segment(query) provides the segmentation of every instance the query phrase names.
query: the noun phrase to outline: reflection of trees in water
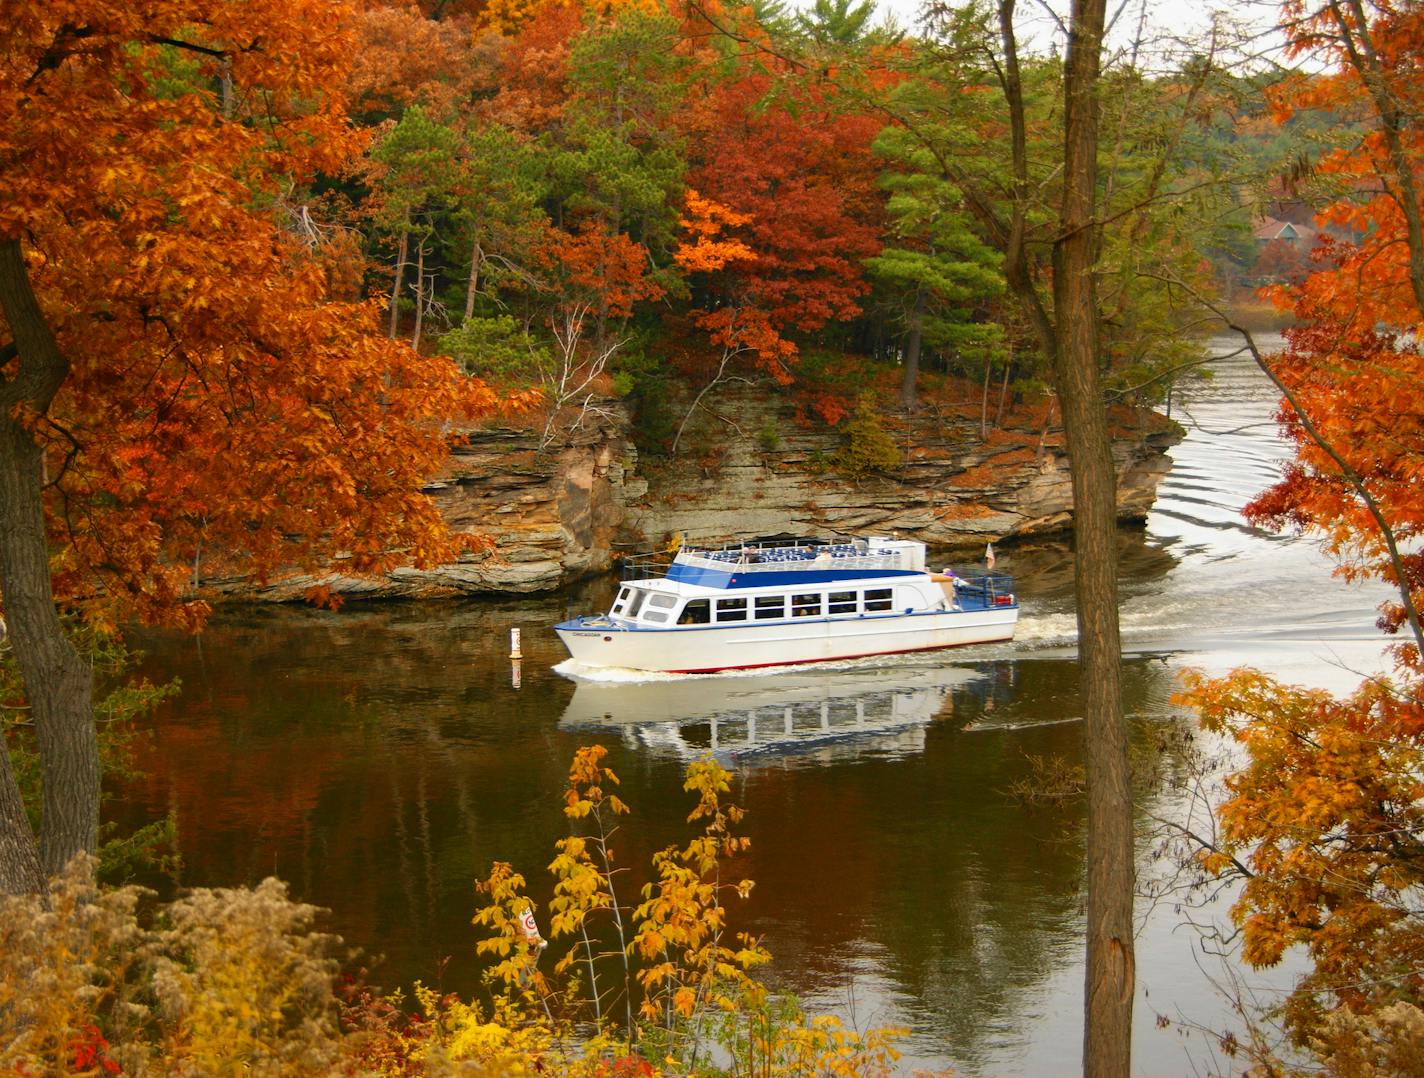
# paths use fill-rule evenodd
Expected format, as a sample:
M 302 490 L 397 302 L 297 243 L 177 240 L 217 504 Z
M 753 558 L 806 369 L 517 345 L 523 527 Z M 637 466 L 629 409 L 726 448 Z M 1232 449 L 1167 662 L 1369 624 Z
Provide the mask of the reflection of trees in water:
M 983 677 L 955 689 L 952 712 L 930 730 L 921 767 L 871 762 L 841 768 L 821 782 L 792 773 L 754 773 L 749 801 L 757 815 L 776 814 L 781 825 L 754 839 L 752 873 L 759 882 L 754 901 L 765 902 L 778 972 L 792 982 L 834 1000 L 852 972 L 872 966 L 911 1026 L 935 1030 L 959 1060 L 971 1063 L 1033 1019 L 1035 996 L 1054 970 L 1079 959 L 1082 804 L 1027 808 L 1007 795 L 1009 786 L 1032 775 L 1027 756 L 1059 755 L 1076 762 L 1081 758 L 1081 725 L 1057 720 L 1080 716 L 1074 664 L 1028 660 L 982 664 Z M 1154 728 L 1171 691 L 1172 673 L 1158 661 L 1136 661 L 1125 667 L 1124 688 L 1128 714 L 1148 717 L 1135 724 L 1133 740 L 1144 748 L 1156 742 Z
M 199 641 L 156 635 L 143 639 L 150 677 L 181 677 L 185 692 L 159 716 L 138 764 L 146 776 L 125 791 L 120 813 L 133 822 L 177 808 L 187 884 L 250 883 L 272 873 L 292 881 L 301 898 L 333 909 L 333 928 L 369 954 L 390 953 L 393 962 L 379 975 L 392 983 L 436 976 L 441 958 L 471 951 L 472 882 L 494 859 L 519 860 L 535 872 L 550 858 L 548 835 L 562 825 L 558 802 L 568 761 L 547 745 L 521 752 L 521 743 L 539 737 L 567 691 L 559 678 L 528 678 L 523 693 L 509 689 L 508 628 L 547 624 L 552 604 L 449 604 L 352 607 L 338 614 L 301 609 L 244 610 L 222 615 Z M 555 661 L 556 640 L 526 639 L 526 664 L 543 667 Z M 466 960 L 464 974 L 473 982 L 473 960 Z
M 558 726 L 575 688 L 548 668 L 564 658 L 547 626 L 563 614 L 566 597 L 509 602 L 351 607 L 337 614 L 298 609 L 225 613 L 202 640 L 154 636 L 145 640 L 150 677 L 181 676 L 186 691 L 160 716 L 139 764 L 148 774 L 125 792 L 121 813 L 132 823 L 178 808 L 187 885 L 249 883 L 272 873 L 292 881 L 299 898 L 334 909 L 330 927 L 367 953 L 389 955 L 376 978 L 391 987 L 419 977 L 467 992 L 478 986 L 470 917 L 476 900 L 471 884 L 502 859 L 528 875 L 535 899 L 548 900 L 547 865 L 566 826 L 560 799 L 575 746 L 603 741 L 634 813 L 615 842 L 618 863 L 633 870 L 619 888 L 635 895 L 653 850 L 686 837 L 687 796 L 680 787 L 684 758 L 627 745 L 614 732 Z M 1003 792 L 1027 772 L 1025 754 L 1078 756 L 1078 724 L 1029 725 L 1078 715 L 1074 664 L 1028 657 L 980 663 L 941 693 L 912 750 L 877 753 L 874 737 L 790 759 L 767 753 L 739 771 L 733 798 L 752 809 L 744 825 L 754 844 L 738 871 L 758 881 L 750 902 L 732 906 L 733 926 L 766 931 L 778 976 L 802 992 L 833 992 L 868 967 L 887 980 L 912 1024 L 944 1036 L 966 1061 L 999 1029 L 1014 1026 L 1055 963 L 1073 961 L 1081 858 L 1078 807 L 1025 809 Z M 1133 662 L 1127 675 L 1128 713 L 1160 715 L 1171 687 L 1161 662 Z M 524 687 L 509 686 L 508 629 L 524 627 Z

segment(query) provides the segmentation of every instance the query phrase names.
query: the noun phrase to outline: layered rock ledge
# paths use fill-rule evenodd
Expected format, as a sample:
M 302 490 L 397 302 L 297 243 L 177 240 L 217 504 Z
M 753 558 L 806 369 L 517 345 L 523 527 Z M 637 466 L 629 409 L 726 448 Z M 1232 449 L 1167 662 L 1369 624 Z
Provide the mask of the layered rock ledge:
M 1026 422 L 981 436 L 979 423 L 928 413 L 887 432 L 902 445 L 902 461 L 895 473 L 849 477 L 833 465 L 846 439 L 833 429 L 795 423 L 790 406 L 749 391 L 720 397 L 714 415 L 678 461 L 639 462 L 625 409 L 615 403 L 603 408 L 598 419 L 541 450 L 538 432 L 498 428 L 472 431 L 468 443 L 456 449 L 446 470 L 426 487 L 455 531 L 489 537 L 494 548 L 464 555 L 456 563 L 431 570 L 400 569 L 377 579 L 332 575 L 291 577 L 263 586 L 234 582 L 226 589 L 254 599 L 293 600 L 317 583 L 349 597 L 434 597 L 486 593 L 524 593 L 550 590 L 609 568 L 621 552 L 665 547 L 676 533 L 693 543 L 712 543 L 763 534 L 896 534 L 945 550 L 1065 531 L 1072 522 L 1071 478 L 1061 435 Z M 1112 412 L 1120 521 L 1144 519 L 1171 464 L 1166 452 L 1183 436 L 1179 426 L 1154 412 L 1123 408 Z

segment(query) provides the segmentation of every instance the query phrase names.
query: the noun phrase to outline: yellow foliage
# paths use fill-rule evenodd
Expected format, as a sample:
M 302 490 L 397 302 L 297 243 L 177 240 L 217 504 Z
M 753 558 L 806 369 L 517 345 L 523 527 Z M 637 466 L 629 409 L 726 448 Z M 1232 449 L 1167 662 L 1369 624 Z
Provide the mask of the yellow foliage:
M 337 1000 L 335 938 L 312 930 L 318 910 L 289 900 L 284 884 L 270 879 L 252 889 L 197 890 L 156 911 L 151 925 L 139 918 L 141 889 L 98 890 L 86 863 L 78 862 L 43 896 L 0 898 L 0 1072 L 203 1076 L 241 1073 L 299 1078 L 344 1073 L 398 1077 L 456 1075 L 506 1078 L 550 1074 L 571 1078 L 634 1078 L 710 1074 L 707 1058 L 729 1058 L 733 1071 L 782 1078 L 805 1075 L 880 1075 L 890 1073 L 898 1030 L 849 1031 L 830 1018 L 809 1019 L 794 1001 L 773 996 L 749 973 L 771 957 L 757 938 L 728 934 L 724 896 L 749 892 L 751 880 L 729 881 L 726 860 L 748 846 L 732 829 L 743 813 L 725 800 L 731 774 L 709 759 L 689 767 L 686 786 L 698 799 L 688 819 L 702 827 L 685 847 L 670 847 L 655 856 L 655 878 L 634 910 L 619 905 L 606 825 L 627 809 L 601 790 L 617 782 L 598 749 L 582 752 L 571 769 L 569 805 L 591 806 L 570 819 L 597 829 L 559 842 L 550 935 L 574 943 L 547 978 L 538 968 L 544 940 L 524 934 L 525 879 L 507 863 L 496 863 L 479 888 L 490 899 L 473 920 L 488 933 L 476 949 L 494 959 L 488 1008 L 414 985 L 418 1015 L 409 1016 L 402 993 L 375 999 L 368 990 Z M 596 958 L 621 960 L 626 982 L 609 994 L 590 975 L 587 987 L 570 975 Z M 586 924 L 595 913 L 619 928 L 619 949 L 594 956 Z M 618 1016 L 597 1010 L 605 997 L 627 1005 Z
M 1371 1015 L 1357 1015 L 1343 1008 L 1332 1012 L 1311 1040 L 1311 1047 L 1322 1068 L 1318 1073 L 1330 1078 L 1392 1078 L 1396 1076 L 1424 1074 L 1424 1010 L 1402 1001 L 1383 1008 Z
M 575 754 L 564 799 L 566 816 L 584 831 L 560 840 L 550 870 L 556 881 L 549 928 L 553 940 L 570 939 L 569 948 L 555 964 L 551 981 L 529 967 L 511 979 L 509 957 L 493 968 L 492 979 L 505 985 L 497 999 L 506 1010 L 486 1020 L 471 1016 L 461 1044 L 477 1045 L 493 1059 L 512 1044 L 491 1026 L 521 1022 L 549 1030 L 565 1020 L 593 1021 L 601 1031 L 604 1069 L 593 1072 L 603 1078 L 622 1075 L 650 1078 L 660 1073 L 647 1061 L 658 1058 L 672 1074 L 707 1074 L 708 1038 L 717 1040 L 722 1054 L 738 1061 L 731 1070 L 770 1076 L 891 1074 L 899 1030 L 848 1031 L 832 1020 L 809 1020 L 793 1001 L 774 998 L 750 973 L 771 958 L 760 940 L 744 933 L 728 937 L 725 896 L 746 897 L 754 884 L 729 873 L 727 860 L 748 849 L 748 839 L 733 832 L 744 811 L 726 800 L 732 774 L 710 757 L 689 765 L 684 788 L 697 798 L 687 820 L 702 829 L 683 846 L 670 846 L 653 856 L 654 879 L 642 888 L 642 901 L 629 911 L 619 903 L 609 842 L 626 807 L 604 791 L 619 780 L 603 763 L 607 751 L 595 745 Z M 482 887 L 492 902 L 475 920 L 496 934 L 478 945 L 482 954 L 513 955 L 517 940 L 510 910 L 521 901 L 524 881 L 509 865 L 498 862 Z M 616 937 L 617 949 L 597 952 L 589 921 L 595 916 Z M 609 986 L 599 980 L 599 959 L 621 962 L 624 982 Z M 565 979 L 576 971 L 587 971 L 587 986 Z M 547 1042 L 535 1041 L 523 1046 L 537 1055 Z M 583 1060 L 593 1059 L 591 1042 Z
M 337 1028 L 330 987 L 338 964 L 328 956 L 336 940 L 311 932 L 317 908 L 289 901 L 284 883 L 269 878 L 253 889 L 198 890 L 168 906 L 169 928 L 156 934 L 161 951 L 154 961 L 153 984 L 161 1009 L 171 1023 L 165 1047 L 170 1066 L 182 1061 L 175 1073 L 214 1074 L 242 1067 L 274 1074 L 321 1074 L 332 1064 Z
M 81 1038 L 98 1015 L 114 1011 L 123 1016 L 124 987 L 143 938 L 135 911 L 142 892 L 135 887 L 104 893 L 93 886 L 87 866 L 80 858 L 55 883 L 46 903 L 35 897 L 0 897 L 0 1071 L 11 1073 L 59 1071 L 67 1060 L 68 1046 Z
M 477 25 L 481 31 L 494 31 L 506 36 L 512 36 L 542 9 L 550 5 L 566 6 L 566 0 L 486 0 Z
M 0 1069 L 8 1073 L 115 1073 L 174 1076 L 236 1073 L 278 1076 L 328 1075 L 338 1070 L 343 1044 L 332 987 L 336 964 L 330 955 L 337 940 L 311 931 L 316 908 L 289 901 L 284 885 L 269 879 L 253 889 L 196 890 L 166 907 L 157 928 L 143 924 L 138 914 L 141 888 L 100 891 L 92 881 L 91 865 L 80 857 L 53 883 L 47 895 L 0 898 Z
M 1424 819 L 1424 694 L 1418 676 L 1402 665 L 1400 683 L 1373 678 L 1347 697 L 1278 683 L 1257 671 L 1241 669 L 1222 679 L 1188 673 L 1181 700 L 1197 708 L 1204 728 L 1234 739 L 1245 753 L 1242 766 L 1225 780 L 1228 797 L 1217 809 L 1219 837 L 1196 857 L 1207 873 L 1239 873 L 1246 878 L 1231 915 L 1242 930 L 1242 957 L 1254 966 L 1275 966 L 1291 947 L 1304 947 L 1313 965 L 1286 1000 L 1283 1013 L 1289 1030 L 1301 1042 L 1320 1036 L 1342 1007 L 1362 1015 L 1398 1002 L 1424 1003 L 1419 970 L 1424 967 L 1424 925 L 1416 913 L 1424 872 L 1418 852 Z
M 490 903 L 478 910 L 473 920 L 474 925 L 489 929 L 493 934 L 477 941 L 477 953 L 497 955 L 501 960 L 487 974 L 510 989 L 526 987 L 536 981 L 539 975 L 536 964 L 542 949 L 539 945 L 543 941 L 531 941 L 523 929 L 522 920 L 526 911 L 533 913 L 535 904 L 524 895 L 525 879 L 504 862 L 495 862 L 489 878 L 476 884 L 477 890 L 490 896 Z

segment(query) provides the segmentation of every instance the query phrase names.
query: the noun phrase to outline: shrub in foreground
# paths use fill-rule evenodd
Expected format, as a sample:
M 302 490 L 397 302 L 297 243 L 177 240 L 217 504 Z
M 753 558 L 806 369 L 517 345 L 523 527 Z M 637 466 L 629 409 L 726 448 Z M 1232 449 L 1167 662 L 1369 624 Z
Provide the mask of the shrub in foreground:
M 749 841 L 735 832 L 743 812 L 725 800 L 731 775 L 710 759 L 691 764 L 685 787 L 696 799 L 688 820 L 701 828 L 685 846 L 671 846 L 654 855 L 650 878 L 630 898 L 613 846 L 626 806 L 611 791 L 619 782 L 596 745 L 576 754 L 564 798 L 572 832 L 557 843 L 546 942 L 539 933 L 523 875 L 500 862 L 477 887 L 487 900 L 474 919 L 487 933 L 477 949 L 491 958 L 484 1000 L 466 1000 L 415 985 L 411 994 L 384 995 L 338 974 L 339 939 L 314 930 L 318 909 L 289 899 L 284 884 L 270 878 L 252 889 L 198 889 L 164 906 L 138 887 L 103 890 L 93 882 L 93 865 L 80 858 L 43 895 L 0 898 L 0 1071 L 17 1074 L 500 1076 L 559 1074 L 571 1078 L 652 1078 L 663 1075 L 750 1076 L 882 1076 L 893 1072 L 899 1029 L 851 1030 L 832 1017 L 809 1018 L 792 997 L 774 995 L 752 973 L 771 958 L 758 939 L 728 932 L 725 898 L 749 894 L 752 884 L 731 871 Z

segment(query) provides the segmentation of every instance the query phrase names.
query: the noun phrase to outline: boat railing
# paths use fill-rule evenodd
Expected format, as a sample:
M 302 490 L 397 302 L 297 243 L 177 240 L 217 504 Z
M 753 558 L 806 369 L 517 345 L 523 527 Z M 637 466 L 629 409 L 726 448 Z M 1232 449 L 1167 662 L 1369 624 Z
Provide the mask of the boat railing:
M 906 555 L 899 551 L 861 552 L 852 547 L 845 549 L 821 546 L 806 548 L 730 548 L 712 551 L 682 550 L 678 556 L 678 564 L 714 571 L 735 570 L 738 574 L 820 570 L 883 571 L 908 568 Z
M 665 577 L 673 559 L 673 555 L 666 551 L 656 551 L 649 553 L 637 553 L 623 554 L 619 559 L 619 580 L 625 582 L 635 580 Z
M 974 568 L 954 570 L 955 584 L 957 592 L 981 596 L 986 606 L 1002 605 L 1013 601 L 1014 587 L 1014 577 L 1009 574 Z

